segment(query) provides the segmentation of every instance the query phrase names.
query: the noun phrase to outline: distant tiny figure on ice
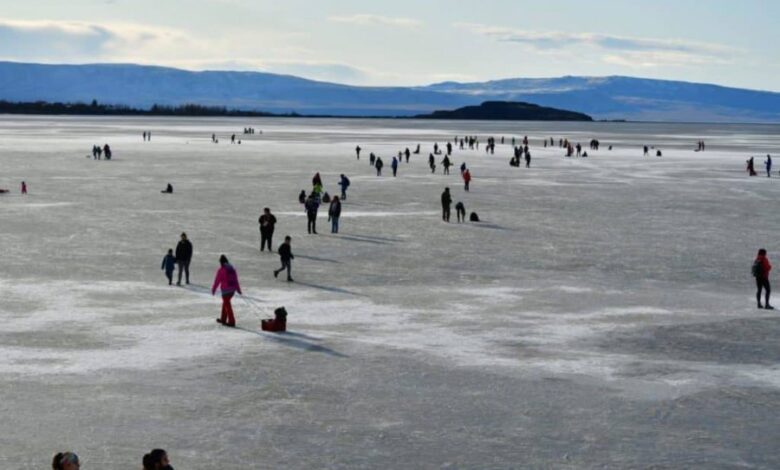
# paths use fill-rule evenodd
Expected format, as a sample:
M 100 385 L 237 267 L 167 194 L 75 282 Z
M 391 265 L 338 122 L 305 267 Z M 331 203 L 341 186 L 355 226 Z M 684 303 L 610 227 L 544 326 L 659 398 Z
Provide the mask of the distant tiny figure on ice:
M 340 175 L 340 180 L 338 184 L 341 188 L 341 198 L 342 200 L 346 200 L 347 196 L 347 190 L 349 187 L 351 183 L 349 179 L 343 174 Z
M 460 223 L 465 222 L 466 216 L 466 211 L 464 203 L 460 201 L 455 205 L 457 222 Z
M 381 176 L 381 172 L 384 164 L 383 163 L 382 159 L 379 157 L 378 156 L 374 165 L 376 169 L 377 176 Z
M 750 157 L 746 162 L 747 163 L 746 170 L 749 174 L 749 176 L 755 176 L 758 174 L 755 172 L 754 165 L 754 157 Z
M 339 227 L 339 220 L 341 213 L 341 203 L 338 196 L 334 196 L 330 204 L 328 214 L 328 219 L 331 223 L 331 233 L 338 233 Z
M 441 196 L 442 214 L 443 221 L 448 222 L 450 221 L 450 215 L 452 200 L 449 187 L 446 187 Z
M 28 191 L 27 185 L 25 181 L 22 181 L 21 184 L 21 194 L 26 195 Z
M 173 186 L 169 183 L 168 183 L 165 190 L 162 190 L 161 193 L 166 194 L 172 194 L 173 192 Z
M 756 281 L 757 290 L 756 294 L 757 306 L 760 310 L 763 308 L 771 310 L 775 309 L 769 304 L 771 290 L 769 280 L 769 274 L 772 268 L 767 256 L 767 250 L 762 248 L 758 250 L 758 253 L 753 263 L 752 270 L 752 274 Z M 765 302 L 762 307 L 761 300 L 762 289 L 764 290 L 765 298 Z
M 242 295 L 237 272 L 233 266 L 229 262 L 226 256 L 222 254 L 219 259 L 220 266 L 217 270 L 212 288 L 212 294 L 213 296 L 218 288 L 220 288 L 223 302 L 222 304 L 221 315 L 216 321 L 226 326 L 235 327 L 235 321 L 234 314 L 232 309 L 231 300 L 235 293 Z
M 772 161 L 771 156 L 767 153 L 767 158 L 764 163 L 765 163 L 766 173 L 767 173 L 767 177 L 771 177 Z
M 307 216 L 307 230 L 309 234 L 317 234 L 316 227 L 316 220 L 319 207 L 320 203 L 319 199 L 313 191 L 307 199 L 305 203 L 305 209 Z
M 356 145 L 355 151 L 357 156 L 357 160 L 361 159 L 360 158 L 361 147 L 358 145 L 357 147 Z
M 470 182 L 472 178 L 471 179 L 471 174 L 469 169 L 467 169 L 462 173 L 462 177 L 464 181 L 464 187 L 465 191 L 469 191 Z

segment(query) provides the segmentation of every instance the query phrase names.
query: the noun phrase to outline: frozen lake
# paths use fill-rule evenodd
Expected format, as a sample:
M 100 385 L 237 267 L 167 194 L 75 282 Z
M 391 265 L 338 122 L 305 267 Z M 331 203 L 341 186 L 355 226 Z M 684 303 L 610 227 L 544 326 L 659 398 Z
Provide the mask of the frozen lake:
M 780 265 L 780 219 L 772 212 L 780 194 L 780 174 L 747 178 L 743 162 L 753 154 L 760 176 L 765 153 L 780 153 L 780 126 L 683 125 L 599 123 L 482 123 L 391 120 L 47 118 L 0 116 L 0 187 L 12 190 L 0 198 L 0 458 L 3 468 L 45 468 L 56 450 L 75 450 L 86 468 L 139 468 L 142 455 L 154 447 L 165 447 L 179 469 L 438 468 L 779 468 L 780 313 L 756 309 L 750 264 L 760 246 Z M 306 235 L 306 220 L 296 196 L 318 170 L 332 196 L 341 172 L 352 180 L 338 235 L 330 235 L 323 207 L 316 235 Z M 221 301 L 209 292 L 221 252 L 237 267 L 246 298 L 233 300 L 240 329 L 226 329 L 214 323 Z M 293 283 L 272 277 L 279 257 L 259 252 L 258 217 L 266 205 L 278 216 L 274 244 L 293 236 Z M 195 245 L 189 288 L 169 287 L 158 266 L 184 230 Z M 433 144 L 465 134 L 481 135 L 480 151 L 454 150 L 452 175 L 431 174 L 426 161 Z M 510 168 L 511 145 L 497 145 L 496 155 L 484 154 L 484 136 L 530 137 L 533 168 Z M 477 225 L 441 222 L 439 196 L 445 186 L 483 221 Z M 552 135 L 584 144 L 597 137 L 603 145 L 586 159 L 564 158 L 561 148 L 541 148 L 541 139 Z M 259 320 L 283 304 L 289 312 L 288 335 L 259 333 Z M 397 151 L 421 143 L 422 151 L 393 178 L 388 164 Z M 113 162 L 85 158 L 94 143 L 113 147 Z M 386 175 L 378 179 L 367 162 L 370 151 L 384 158 Z M 263 131 L 231 146 L 228 136 L 250 126 Z M 456 167 L 466 161 L 474 178 L 467 194 Z M 641 156 L 645 143 L 663 149 L 663 158 Z M 692 152 L 698 139 L 707 141 L 707 152 Z M 176 188 L 173 196 L 159 193 L 169 181 Z M 20 181 L 28 182 L 30 195 L 19 196 Z M 143 130 L 152 130 L 152 142 L 142 142 Z M 359 162 L 352 149 L 364 148 Z

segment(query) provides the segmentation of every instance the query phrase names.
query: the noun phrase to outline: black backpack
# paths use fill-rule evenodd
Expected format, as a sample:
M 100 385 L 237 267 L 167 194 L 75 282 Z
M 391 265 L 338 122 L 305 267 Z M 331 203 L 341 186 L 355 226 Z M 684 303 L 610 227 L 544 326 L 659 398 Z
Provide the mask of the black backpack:
M 753 263 L 752 265 L 751 272 L 752 276 L 757 278 L 762 277 L 763 277 L 763 273 L 762 264 L 760 260 L 756 259 Z

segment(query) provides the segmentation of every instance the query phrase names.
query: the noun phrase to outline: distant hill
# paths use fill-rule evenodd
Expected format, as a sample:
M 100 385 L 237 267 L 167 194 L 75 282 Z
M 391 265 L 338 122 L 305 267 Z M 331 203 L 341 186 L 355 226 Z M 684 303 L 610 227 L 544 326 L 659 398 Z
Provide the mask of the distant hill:
M 526 101 L 541 105 L 581 111 L 599 119 L 618 119 L 678 122 L 685 121 L 710 122 L 780 122 L 780 93 L 733 88 L 715 85 L 617 76 L 603 77 L 568 77 L 541 79 L 526 79 L 522 78 L 473 83 L 444 82 L 417 89 L 455 94 L 483 100 Z
M 359 87 L 309 80 L 292 76 L 255 72 L 210 71 L 194 72 L 171 68 L 124 64 L 52 65 L 0 62 L 0 100 L 15 102 L 41 101 L 71 103 L 97 101 L 104 104 L 146 108 L 156 104 L 167 106 L 190 104 L 239 110 L 317 115 L 370 116 L 409 116 L 479 104 L 485 101 L 516 101 L 533 103 L 547 107 L 577 110 L 598 119 L 725 122 L 780 122 L 780 93 L 757 91 L 702 84 L 624 77 L 568 77 L 544 79 L 512 79 L 475 83 L 446 82 L 422 87 Z
M 591 117 L 585 114 L 521 102 L 487 101 L 479 105 L 462 107 L 454 110 L 437 110 L 432 113 L 414 116 L 417 118 L 424 119 L 480 120 L 552 121 L 593 121 Z

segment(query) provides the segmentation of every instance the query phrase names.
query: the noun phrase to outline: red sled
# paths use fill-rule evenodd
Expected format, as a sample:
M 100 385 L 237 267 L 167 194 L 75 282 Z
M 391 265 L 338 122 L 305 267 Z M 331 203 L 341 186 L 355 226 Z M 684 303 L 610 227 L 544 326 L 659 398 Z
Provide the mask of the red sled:
M 286 323 L 287 313 L 285 307 L 281 307 L 274 310 L 275 318 L 271 319 L 261 320 L 261 328 L 263 331 L 276 332 L 286 332 Z

